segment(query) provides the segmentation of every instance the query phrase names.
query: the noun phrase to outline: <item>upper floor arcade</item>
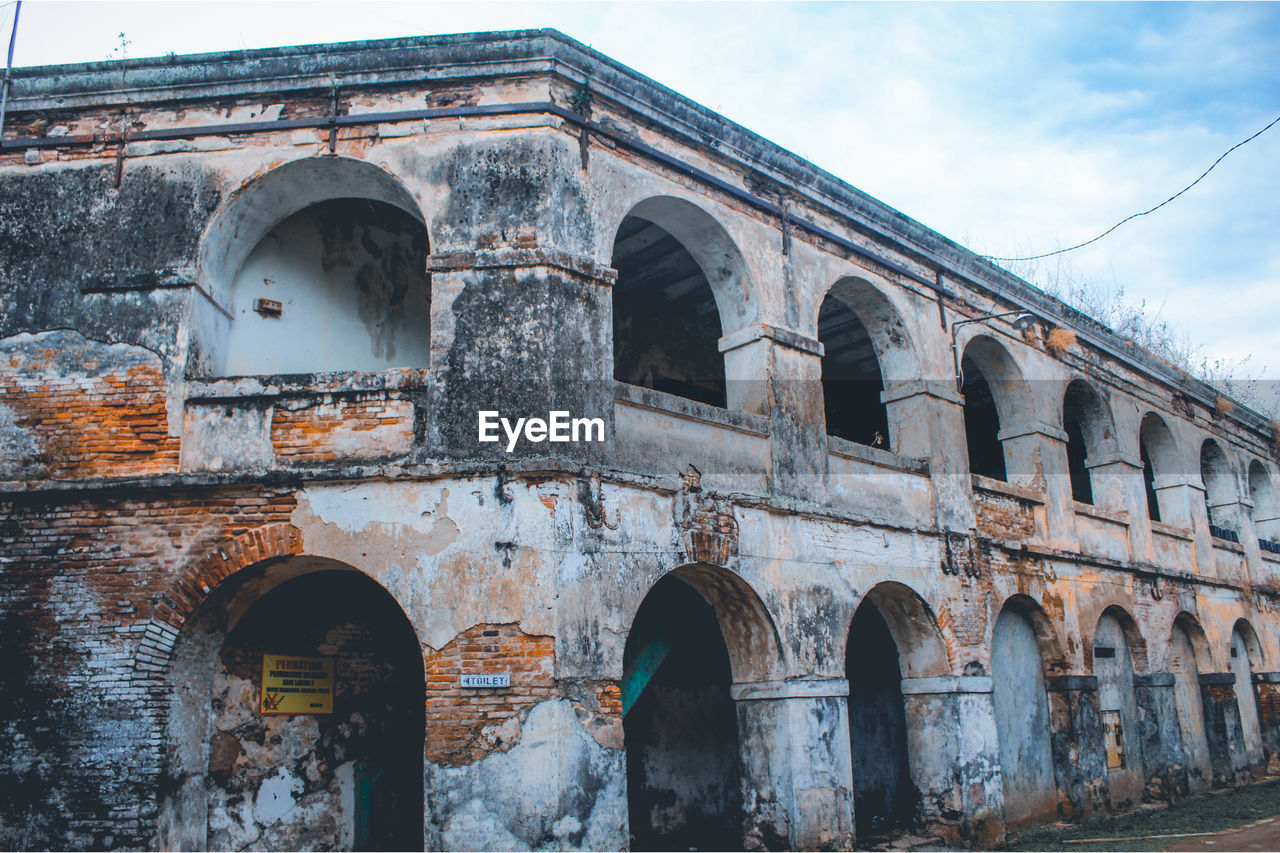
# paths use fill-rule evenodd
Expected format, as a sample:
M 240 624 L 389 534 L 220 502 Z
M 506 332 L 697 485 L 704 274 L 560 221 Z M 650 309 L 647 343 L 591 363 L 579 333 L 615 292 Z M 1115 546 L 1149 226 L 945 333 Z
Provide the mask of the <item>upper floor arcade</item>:
M 515 419 L 563 410 L 607 423 L 603 445 L 521 444 L 514 455 L 660 478 L 692 463 L 711 489 L 775 497 L 844 518 L 947 531 L 1226 582 L 1271 582 L 1280 566 L 1275 427 L 972 253 L 706 109 L 553 32 L 431 38 L 19 71 L 0 155 L 5 194 L 3 349 L 21 376 L 6 380 L 5 399 L 46 451 L 48 477 L 328 470 L 465 460 L 504 464 L 512 455 L 476 441 L 476 412 L 494 409 Z M 61 417 L 83 372 L 102 379 L 110 404 L 85 406 L 93 450 L 68 439 Z

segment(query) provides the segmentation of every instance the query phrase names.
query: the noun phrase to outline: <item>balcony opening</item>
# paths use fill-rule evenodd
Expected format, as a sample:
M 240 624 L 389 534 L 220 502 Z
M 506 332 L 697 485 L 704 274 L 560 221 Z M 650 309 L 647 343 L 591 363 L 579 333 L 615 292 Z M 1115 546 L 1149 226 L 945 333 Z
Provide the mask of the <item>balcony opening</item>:
M 974 359 L 966 356 L 962 362 L 965 431 L 971 472 L 1002 481 L 1007 480 L 1004 452 L 999 436 L 1000 418 L 990 384 Z
M 614 244 L 612 264 L 619 274 L 613 290 L 614 376 L 617 381 L 653 389 L 721 408 L 726 406 L 725 362 L 717 346 L 723 329 L 713 290 L 702 267 L 682 242 L 659 224 L 635 214 L 624 218 Z
M 830 294 L 824 300 L 819 314 L 818 337 L 824 348 L 822 360 L 822 381 L 827 433 L 856 443 L 890 450 L 890 435 L 885 405 L 881 400 L 884 384 L 880 366 L 870 334 L 859 318 L 842 299 Z
M 1075 501 L 1085 504 L 1093 504 L 1093 493 L 1090 475 L 1087 465 L 1087 453 L 1084 435 L 1079 419 L 1075 412 L 1068 408 L 1064 411 L 1063 419 L 1067 440 L 1066 448 L 1072 496 Z
M 423 223 L 396 205 L 367 198 L 331 198 L 302 208 L 271 227 L 247 256 L 231 286 L 229 330 L 216 373 L 223 375 L 290 374 L 428 366 L 430 338 L 430 288 L 426 272 L 427 236 Z

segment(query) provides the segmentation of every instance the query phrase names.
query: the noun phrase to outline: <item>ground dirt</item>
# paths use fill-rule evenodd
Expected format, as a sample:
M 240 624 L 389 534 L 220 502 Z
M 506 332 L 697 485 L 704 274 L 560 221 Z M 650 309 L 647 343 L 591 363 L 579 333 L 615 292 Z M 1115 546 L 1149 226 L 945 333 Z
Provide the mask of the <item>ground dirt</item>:
M 1146 806 L 1127 814 L 1093 819 L 1077 824 L 1058 824 L 1033 829 L 1012 837 L 1004 849 L 1016 851 L 1036 850 L 1051 851 L 1185 851 L 1232 850 L 1237 851 L 1280 850 L 1280 779 L 1249 786 L 1215 791 L 1191 797 L 1167 807 Z

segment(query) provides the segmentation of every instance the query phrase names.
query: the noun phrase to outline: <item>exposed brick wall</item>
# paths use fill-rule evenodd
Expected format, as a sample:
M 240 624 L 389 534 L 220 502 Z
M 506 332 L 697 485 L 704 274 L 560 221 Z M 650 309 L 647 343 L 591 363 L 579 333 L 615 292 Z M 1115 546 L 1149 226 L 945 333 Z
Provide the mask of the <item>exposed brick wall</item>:
M 21 335 L 0 342 L 0 400 L 18 414 L 18 425 L 32 432 L 39 446 L 42 473 L 52 477 L 69 478 L 148 475 L 178 470 L 179 438 L 169 435 L 165 385 L 159 358 L 147 350 L 129 346 L 100 344 L 73 332 L 58 331 L 34 335 Z
M 505 732 L 497 730 L 502 724 L 541 701 L 558 697 L 559 693 L 554 676 L 554 638 L 547 636 L 525 634 L 517 625 L 480 624 L 467 629 L 439 650 L 426 656 L 426 756 L 433 763 L 453 766 L 471 763 L 507 743 Z M 460 674 L 511 673 L 510 688 L 461 688 L 458 683 Z
M 66 503 L 37 496 L 0 505 L 0 631 L 5 638 L 5 654 L 0 656 L 0 799 L 7 804 L 0 818 L 0 847 L 104 848 L 150 846 L 154 837 L 165 693 L 153 667 L 138 667 L 137 652 L 146 636 L 164 644 L 177 634 L 155 622 L 166 609 L 183 606 L 174 586 L 199 558 L 215 552 L 215 546 L 266 525 L 285 525 L 296 504 L 291 491 L 253 487 L 190 490 L 186 493 L 107 494 Z
M 976 503 L 977 529 L 981 533 L 997 540 L 1014 541 L 1029 539 L 1035 535 L 1035 521 L 1033 508 L 1012 497 L 975 492 Z
M 328 400 L 308 405 L 276 406 L 273 416 L 271 438 L 277 457 L 284 463 L 316 463 L 338 460 L 367 459 L 405 455 L 412 447 L 415 415 L 413 405 L 409 400 L 385 398 L 381 393 Z

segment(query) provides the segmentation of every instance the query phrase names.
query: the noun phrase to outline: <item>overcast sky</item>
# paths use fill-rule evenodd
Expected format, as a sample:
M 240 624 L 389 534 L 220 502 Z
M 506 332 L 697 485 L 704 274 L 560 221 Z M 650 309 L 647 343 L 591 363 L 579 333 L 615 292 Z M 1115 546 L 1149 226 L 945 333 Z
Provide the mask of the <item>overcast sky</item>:
M 1280 116 L 1280 3 L 1151 4 L 593 3 L 358 3 L 290 2 L 84 3 L 29 0 L 23 5 L 14 64 L 32 65 L 118 58 L 124 32 L 128 57 L 498 29 L 554 27 L 735 120 L 975 251 L 998 256 L 1037 254 L 1089 239 L 1131 213 L 1148 209 L 1189 184 L 1222 153 Z M 1215 354 L 1235 361 L 1252 354 L 1246 373 L 1280 375 L 1280 130 L 1279 125 L 1229 156 L 1202 183 L 1167 207 L 1066 258 L 1074 270 L 1145 301 Z M 14 5 L 0 10 L 6 37 Z

